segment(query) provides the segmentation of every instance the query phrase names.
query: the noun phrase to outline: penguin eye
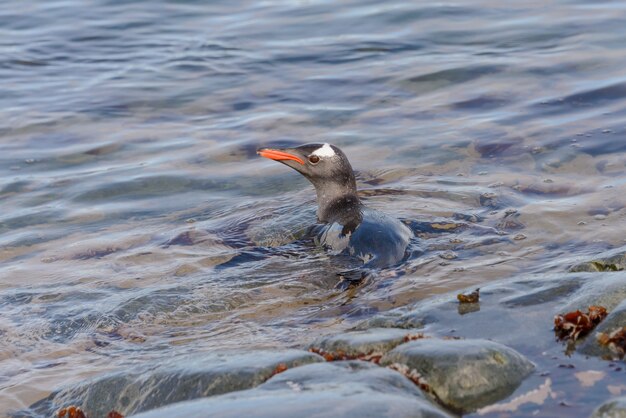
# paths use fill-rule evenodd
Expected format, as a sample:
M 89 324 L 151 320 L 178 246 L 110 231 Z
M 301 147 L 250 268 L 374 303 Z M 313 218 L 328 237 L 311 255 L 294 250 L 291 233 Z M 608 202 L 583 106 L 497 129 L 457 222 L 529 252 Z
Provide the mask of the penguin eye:
M 320 161 L 320 157 L 316 155 L 310 155 L 308 159 L 311 164 L 316 164 Z

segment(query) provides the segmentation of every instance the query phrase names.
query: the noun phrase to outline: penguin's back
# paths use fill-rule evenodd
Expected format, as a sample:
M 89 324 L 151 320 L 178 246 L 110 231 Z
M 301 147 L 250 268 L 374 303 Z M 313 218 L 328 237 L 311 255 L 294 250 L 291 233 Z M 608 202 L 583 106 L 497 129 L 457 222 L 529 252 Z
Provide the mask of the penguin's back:
M 379 268 L 389 267 L 398 263 L 404 258 L 413 233 L 404 223 L 379 211 L 367 208 L 362 208 L 362 220 L 353 231 L 346 231 L 345 227 L 338 222 L 334 222 L 324 225 L 316 236 L 316 242 L 328 249 L 333 254 L 345 253 L 362 260 L 368 267 Z

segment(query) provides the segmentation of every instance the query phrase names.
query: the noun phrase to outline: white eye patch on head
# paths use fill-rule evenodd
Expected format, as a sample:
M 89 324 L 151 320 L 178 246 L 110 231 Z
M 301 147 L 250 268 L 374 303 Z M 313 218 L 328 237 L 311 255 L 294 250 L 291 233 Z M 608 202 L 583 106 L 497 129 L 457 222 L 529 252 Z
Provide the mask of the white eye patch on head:
M 312 154 L 321 157 L 332 157 L 336 155 L 336 154 L 332 147 L 327 143 L 326 142 L 323 146 L 315 150 Z

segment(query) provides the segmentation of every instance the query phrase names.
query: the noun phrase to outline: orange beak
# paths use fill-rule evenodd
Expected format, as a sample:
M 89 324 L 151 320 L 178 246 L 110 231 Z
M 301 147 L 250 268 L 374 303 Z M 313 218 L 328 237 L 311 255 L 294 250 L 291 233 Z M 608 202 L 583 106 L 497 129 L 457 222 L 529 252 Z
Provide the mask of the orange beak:
M 303 165 L 306 163 L 298 156 L 281 151 L 272 149 L 262 149 L 256 152 L 263 157 L 278 161 L 287 160 L 293 160 Z

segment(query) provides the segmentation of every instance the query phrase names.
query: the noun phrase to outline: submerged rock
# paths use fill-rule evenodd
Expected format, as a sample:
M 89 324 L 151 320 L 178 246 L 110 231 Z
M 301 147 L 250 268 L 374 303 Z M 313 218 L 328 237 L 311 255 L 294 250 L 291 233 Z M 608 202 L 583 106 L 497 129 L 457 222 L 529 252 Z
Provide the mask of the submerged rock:
M 622 396 L 617 398 L 611 399 L 598 407 L 592 414 L 592 418 L 626 418 L 626 396 Z
M 88 417 L 106 417 L 109 411 L 115 410 L 126 416 L 130 414 L 148 410 L 176 402 L 246 389 L 259 385 L 276 373 L 296 366 L 323 361 L 321 357 L 310 352 L 294 350 L 272 352 L 262 351 L 187 356 L 168 361 L 164 364 L 144 366 L 141 371 L 123 371 L 104 375 L 52 393 L 49 397 L 38 402 L 31 406 L 30 410 L 44 416 L 54 416 L 58 409 L 70 405 L 79 405 Z
M 229 417 L 272 418 L 289 417 L 417 417 L 442 418 L 451 416 L 426 399 L 417 387 L 399 373 L 362 361 L 347 361 L 307 365 L 289 370 L 276 376 L 257 388 L 198 400 L 179 403 L 137 415 L 136 418 L 169 418 L 175 416 L 190 418 Z
M 507 346 L 532 359 L 541 373 L 567 376 L 581 370 L 604 367 L 595 357 L 620 357 L 620 350 L 615 349 L 616 343 L 609 347 L 614 340 L 621 341 L 620 337 L 615 337 L 618 327 L 625 326 L 624 317 L 626 294 L 626 272 L 586 273 L 568 273 L 537 275 L 529 277 L 491 283 L 480 287 L 480 310 L 469 312 L 459 310 L 460 305 L 456 297 L 459 290 L 419 301 L 411 305 L 382 313 L 357 325 L 356 329 L 364 330 L 373 327 L 410 328 L 419 327 L 427 336 L 451 336 L 472 339 L 487 339 Z M 556 340 L 553 328 L 555 316 L 578 310 L 586 312 L 590 306 L 603 306 L 610 315 L 583 339 L 574 344 Z M 577 391 L 567 386 L 567 378 L 558 383 L 562 389 L 555 395 L 565 402 L 597 402 L 600 396 L 596 390 Z M 387 362 L 392 354 L 412 344 L 431 344 L 429 338 L 398 346 L 381 359 L 381 363 Z M 435 387 L 429 376 L 417 370 L 425 380 L 414 379 L 414 375 L 407 373 L 410 378 Z M 606 374 L 606 384 L 620 384 L 618 374 Z M 597 332 L 604 332 L 610 342 L 604 346 L 598 345 Z M 523 383 L 537 386 L 540 384 L 538 375 L 530 377 Z M 517 390 L 509 401 L 520 402 Z M 451 371 L 443 374 L 451 379 Z M 461 408 L 467 407 L 468 403 L 462 403 Z M 485 407 L 490 402 L 484 400 Z
M 585 310 L 590 306 L 601 306 L 607 309 L 609 313 L 616 309 L 616 307 L 626 299 L 626 272 L 618 272 L 616 273 L 594 274 L 585 274 L 581 287 L 570 297 L 565 302 L 560 309 L 560 312 L 567 312 L 577 310 Z
M 386 365 L 398 364 L 407 366 L 409 370 L 415 371 L 424 378 L 424 382 L 443 404 L 456 411 L 469 412 L 497 401 L 513 393 L 520 384 L 534 369 L 534 365 L 523 356 L 509 347 L 486 340 L 422 339 L 403 344 L 386 354 L 381 360 L 381 364 Z
M 614 330 L 626 327 L 626 299 L 621 304 L 614 308 L 604 320 L 596 327 L 595 332 L 585 339 L 585 341 L 576 349 L 583 354 L 607 358 L 614 358 L 616 353 L 611 351 L 610 346 L 599 344 L 597 337 L 598 333 L 611 334 Z
M 593 272 L 622 271 L 626 269 L 626 252 L 623 247 L 620 250 L 611 252 L 590 261 L 574 265 L 570 269 L 571 272 Z
M 146 365 L 139 370 L 117 372 L 57 391 L 20 416 L 52 416 L 58 408 L 73 404 L 79 406 L 92 418 L 103 416 L 114 409 L 126 415 L 147 411 L 141 417 L 187 416 L 192 417 L 227 416 L 271 417 L 276 416 L 448 416 L 423 395 L 418 386 L 426 388 L 451 410 L 469 412 L 503 399 L 513 393 L 534 367 L 521 353 L 531 357 L 543 374 L 558 370 L 559 375 L 580 369 L 583 362 L 600 360 L 575 353 L 566 359 L 561 359 L 565 345 L 555 340 L 553 328 L 555 315 L 599 305 L 605 307 L 610 314 L 577 348 L 583 354 L 605 357 L 606 349 L 597 344 L 596 332 L 624 325 L 626 290 L 626 272 L 606 273 L 561 273 L 492 283 L 481 287 L 480 302 L 464 306 L 480 306 L 480 310 L 459 312 L 458 290 L 420 301 L 410 306 L 388 311 L 358 325 L 356 330 L 318 339 L 310 346 L 323 354 L 332 353 L 332 359 L 362 358 L 380 362 L 403 372 L 409 379 L 394 371 L 365 362 L 347 361 L 328 363 L 313 353 L 294 350 L 289 351 L 210 354 L 173 359 L 164 364 Z M 575 401 L 591 399 L 584 390 Z M 557 394 L 567 400 L 568 392 L 562 391 Z M 446 339 L 441 336 L 467 338 L 458 340 Z M 421 337 L 421 331 L 431 338 L 412 340 Z M 615 376 L 607 375 L 606 379 L 615 381 Z M 534 376 L 523 384 L 531 384 Z
M 340 358 L 346 358 L 350 359 L 359 358 L 365 356 L 380 356 L 402 343 L 414 338 L 416 334 L 403 329 L 385 328 L 348 332 L 319 338 L 310 345 L 310 349 L 321 354 L 327 354 L 331 359 Z
M 358 324 L 355 328 L 361 330 L 373 327 L 406 328 L 422 328 L 426 334 L 436 330 L 447 334 L 447 330 L 454 330 L 454 335 L 469 338 L 481 338 L 488 339 L 513 347 L 522 352 L 544 350 L 554 346 L 554 334 L 551 330 L 554 322 L 554 316 L 579 309 L 585 311 L 590 305 L 603 306 L 610 312 L 626 298 L 626 272 L 600 274 L 587 273 L 547 275 L 539 278 L 524 278 L 512 281 L 497 282 L 483 286 L 480 290 L 480 310 L 470 311 L 459 311 L 459 304 L 456 297 L 459 291 L 449 293 L 420 301 L 411 306 L 386 312 Z M 470 287 L 467 291 L 475 290 Z
M 292 243 L 304 237 L 310 228 L 316 221 L 314 207 L 305 205 L 297 208 L 289 208 L 289 210 L 279 210 L 270 217 L 253 222 L 245 232 L 248 239 L 256 245 L 264 247 L 277 247 Z

